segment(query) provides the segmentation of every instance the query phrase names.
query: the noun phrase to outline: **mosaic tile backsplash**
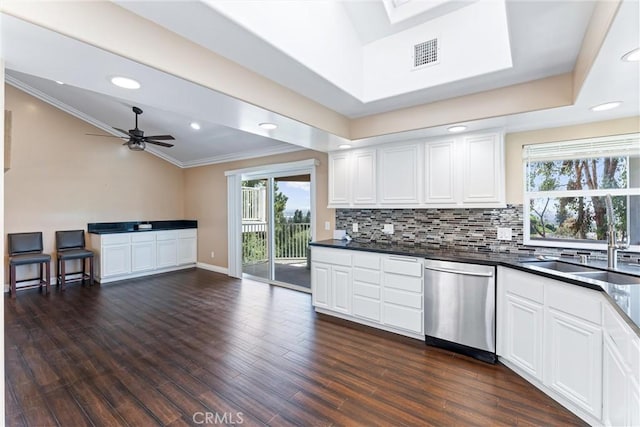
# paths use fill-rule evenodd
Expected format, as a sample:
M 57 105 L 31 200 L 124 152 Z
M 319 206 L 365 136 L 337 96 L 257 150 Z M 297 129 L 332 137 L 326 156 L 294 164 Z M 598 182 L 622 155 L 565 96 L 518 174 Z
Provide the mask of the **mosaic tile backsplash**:
M 370 241 L 409 244 L 438 249 L 447 249 L 515 253 L 524 255 L 575 256 L 579 254 L 587 254 L 596 259 L 606 259 L 606 251 L 600 251 L 529 246 L 523 245 L 523 205 L 507 205 L 506 208 L 472 209 L 336 209 L 336 229 L 344 229 L 355 241 Z M 512 241 L 497 241 L 497 227 L 507 227 L 512 229 Z M 619 252 L 619 260 L 625 262 L 640 262 L 640 253 Z M 386 234 L 382 232 L 383 224 L 394 224 L 394 234 Z M 352 223 L 358 223 L 359 232 L 352 232 Z

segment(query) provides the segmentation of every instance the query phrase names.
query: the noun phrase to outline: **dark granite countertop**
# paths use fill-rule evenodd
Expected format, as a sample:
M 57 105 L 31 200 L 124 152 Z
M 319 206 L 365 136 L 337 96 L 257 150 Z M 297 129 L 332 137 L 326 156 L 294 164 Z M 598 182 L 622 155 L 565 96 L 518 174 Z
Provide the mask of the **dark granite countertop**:
M 197 228 L 197 220 L 164 220 L 162 221 L 139 221 L 119 222 L 97 223 L 89 223 L 87 229 L 89 233 L 96 234 L 111 234 L 137 232 L 160 231 L 167 230 L 188 229 Z M 140 229 L 138 228 L 140 224 L 152 224 L 152 229 Z
M 542 259 L 523 254 L 470 251 L 459 251 L 433 248 L 417 245 L 353 241 L 348 242 L 343 240 L 324 240 L 309 243 L 313 246 L 409 256 L 438 260 L 510 267 L 552 279 L 558 280 L 571 284 L 592 289 L 603 292 L 612 305 L 625 319 L 634 332 L 640 337 L 640 284 L 619 285 L 571 275 L 572 274 L 540 269 L 535 266 L 535 261 L 541 261 Z M 613 271 L 640 277 L 640 264 L 630 264 L 618 263 L 618 269 L 612 270 L 607 268 L 606 261 L 598 260 L 590 260 L 586 266 L 606 271 Z M 563 258 L 559 261 L 580 264 L 572 260 Z

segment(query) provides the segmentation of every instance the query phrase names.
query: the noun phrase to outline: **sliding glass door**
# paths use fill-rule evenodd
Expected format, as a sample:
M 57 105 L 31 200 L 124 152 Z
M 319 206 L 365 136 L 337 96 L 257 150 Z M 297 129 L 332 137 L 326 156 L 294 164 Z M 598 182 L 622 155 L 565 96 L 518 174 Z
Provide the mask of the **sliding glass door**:
M 242 270 L 245 275 L 277 283 L 282 283 L 298 287 L 310 289 L 309 243 L 312 235 L 311 206 L 311 174 L 280 176 L 243 180 L 241 188 L 242 194 Z

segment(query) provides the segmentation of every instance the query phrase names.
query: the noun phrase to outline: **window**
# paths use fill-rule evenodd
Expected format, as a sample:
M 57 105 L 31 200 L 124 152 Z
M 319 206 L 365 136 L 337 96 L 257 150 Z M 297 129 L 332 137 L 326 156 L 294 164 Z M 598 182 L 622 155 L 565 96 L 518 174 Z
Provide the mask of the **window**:
M 608 193 L 612 196 L 614 225 L 619 238 L 631 244 L 630 250 L 640 251 L 640 133 L 610 137 L 532 145 L 525 146 L 523 152 L 525 173 L 524 214 L 524 243 L 529 245 L 597 249 L 605 249 L 608 226 L 607 211 L 605 200 Z

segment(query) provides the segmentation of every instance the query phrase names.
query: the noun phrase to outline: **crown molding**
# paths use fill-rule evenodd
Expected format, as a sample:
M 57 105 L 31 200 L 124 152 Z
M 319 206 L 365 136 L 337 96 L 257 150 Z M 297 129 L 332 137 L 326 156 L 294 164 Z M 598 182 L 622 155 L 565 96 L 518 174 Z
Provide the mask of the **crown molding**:
M 308 148 L 292 145 L 288 146 L 259 150 L 253 150 L 249 153 L 241 153 L 241 152 L 195 160 L 182 163 L 184 168 L 189 168 L 223 163 L 273 155 L 282 154 L 298 151 L 306 150 Z

